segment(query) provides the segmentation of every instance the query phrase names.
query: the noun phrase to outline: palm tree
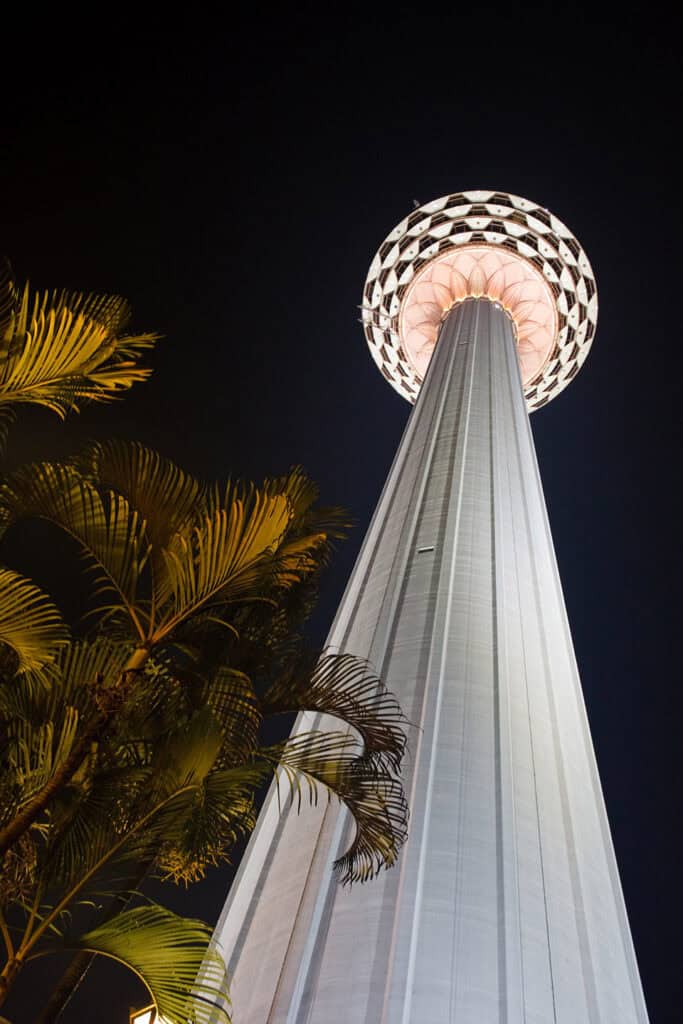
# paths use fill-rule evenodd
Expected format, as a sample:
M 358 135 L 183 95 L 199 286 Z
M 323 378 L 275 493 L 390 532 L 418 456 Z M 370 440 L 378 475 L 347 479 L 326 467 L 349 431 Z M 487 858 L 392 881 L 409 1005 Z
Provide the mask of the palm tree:
M 23 404 L 36 404 L 50 409 L 63 419 L 71 412 L 78 412 L 84 403 L 111 401 L 135 384 L 148 378 L 152 370 L 139 366 L 140 357 L 155 345 L 159 337 L 156 333 L 126 334 L 132 314 L 128 302 L 119 296 L 90 294 L 64 290 L 33 292 L 28 282 L 21 288 L 17 285 L 9 261 L 0 259 L 0 453 L 4 448 L 8 431 L 15 418 L 17 407 Z M 24 652 L 17 668 L 36 668 L 49 659 L 50 642 L 65 638 L 65 629 L 54 606 L 34 585 L 3 569 L 3 596 L 0 600 L 0 643 L 16 654 L 17 645 L 10 642 L 18 628 L 23 638 L 20 645 Z M 0 842 L 0 864 L 5 847 Z M 25 660 L 30 649 L 30 665 Z
M 42 463 L 16 471 L 0 488 L 0 524 L 5 532 L 20 518 L 37 516 L 66 531 L 79 544 L 95 583 L 97 631 L 66 646 L 57 611 L 42 595 L 23 593 L 28 581 L 16 580 L 15 626 L 3 638 L 13 662 L 0 687 L 0 727 L 6 740 L 6 813 L 0 836 L 8 867 L 5 900 L 15 916 L 0 921 L 7 954 L 4 978 L 6 990 L 27 961 L 56 949 L 88 950 L 124 961 L 144 979 L 160 1014 L 173 1022 L 187 1019 L 189 1005 L 198 1020 L 208 1019 L 207 1004 L 226 992 L 220 961 L 210 957 L 198 983 L 195 975 L 208 941 L 208 929 L 155 906 L 121 907 L 151 867 L 168 878 L 189 883 L 229 856 L 235 840 L 253 828 L 255 793 L 274 772 L 298 801 L 324 790 L 345 802 L 356 822 L 356 836 L 337 866 L 343 881 L 363 881 L 394 862 L 406 831 L 406 804 L 397 775 L 405 744 L 400 709 L 368 667 L 347 655 L 329 655 L 316 662 L 295 632 L 312 604 L 319 574 L 345 524 L 339 511 L 317 507 L 317 490 L 299 469 L 256 487 L 236 483 L 209 488 L 142 445 L 110 442 L 93 446 L 71 464 Z M 260 740 L 265 718 L 304 710 L 335 716 L 345 727 L 299 732 L 273 746 Z M 117 914 L 106 908 L 103 892 L 118 894 Z M 86 915 L 96 921 L 83 932 L 74 927 Z M 42 647 L 35 651 L 37 626 L 43 626 Z
M 344 526 L 338 512 L 317 508 L 315 488 L 299 470 L 257 488 L 249 486 L 206 487 L 141 445 L 96 445 L 72 465 L 41 464 L 18 471 L 1 487 L 0 528 L 4 533 L 21 517 L 41 517 L 76 538 L 90 567 L 101 604 L 94 610 L 95 627 L 75 641 L 52 601 L 33 582 L 8 569 L 0 569 L 0 828 L 0 935 L 7 957 L 0 981 L 0 1002 L 26 964 L 56 949 L 78 951 L 43 1019 L 53 1020 L 94 952 L 125 963 L 145 979 L 160 1013 L 169 1021 L 206 1020 L 206 1004 L 226 995 L 223 961 L 208 949 L 209 929 L 200 922 L 188 921 L 134 896 L 149 870 L 187 884 L 227 857 L 236 839 L 253 828 L 255 792 L 275 772 L 298 801 L 325 789 L 346 802 L 357 823 L 357 836 L 338 866 L 343 881 L 363 880 L 394 861 L 405 834 L 406 808 L 397 773 L 404 747 L 400 710 L 367 667 L 346 656 L 312 657 L 297 631 L 314 603 L 318 576 Z M 18 289 L 7 263 L 0 268 L 0 449 L 19 404 L 41 404 L 63 418 L 89 401 L 109 401 L 149 375 L 138 360 L 157 341 L 157 334 L 126 334 L 131 310 L 120 297 Z M 305 708 L 336 716 L 342 727 L 297 734 L 289 740 L 264 746 L 261 725 L 268 718 Z

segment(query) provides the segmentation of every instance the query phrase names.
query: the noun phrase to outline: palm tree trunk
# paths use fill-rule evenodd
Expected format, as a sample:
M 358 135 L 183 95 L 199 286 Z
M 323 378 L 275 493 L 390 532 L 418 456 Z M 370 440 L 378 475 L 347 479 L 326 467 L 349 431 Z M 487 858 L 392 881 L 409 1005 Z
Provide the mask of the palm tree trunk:
M 86 975 L 97 955 L 88 951 L 80 951 L 75 954 L 53 990 L 47 1003 L 35 1021 L 35 1024 L 54 1024 L 58 1021 Z M 138 865 L 134 873 L 130 875 L 120 893 L 115 896 L 99 923 L 103 924 L 125 909 L 132 897 L 132 892 L 139 888 L 152 866 L 153 861 L 150 857 L 143 865 Z
M 86 951 L 80 951 L 74 955 L 53 991 L 46 1005 L 40 1014 L 35 1020 L 35 1024 L 55 1024 L 66 1008 L 69 1002 L 84 978 L 97 954 Z
M 79 740 L 51 778 L 12 820 L 0 832 L 0 859 L 12 847 L 33 824 L 41 813 L 53 798 L 72 778 L 91 749 L 91 745 L 108 716 L 100 712 L 91 721 Z
M 0 975 L 0 1007 L 4 1003 L 23 965 L 23 961 L 18 957 L 13 957 L 7 961 Z

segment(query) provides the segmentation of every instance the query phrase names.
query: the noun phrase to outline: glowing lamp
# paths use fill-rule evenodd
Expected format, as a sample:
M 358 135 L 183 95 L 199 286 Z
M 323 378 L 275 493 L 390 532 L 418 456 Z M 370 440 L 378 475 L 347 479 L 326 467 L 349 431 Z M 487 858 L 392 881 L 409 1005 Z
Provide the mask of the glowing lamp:
M 157 1024 L 156 1007 L 152 1004 L 137 1010 L 131 1010 L 129 1018 L 129 1024 Z

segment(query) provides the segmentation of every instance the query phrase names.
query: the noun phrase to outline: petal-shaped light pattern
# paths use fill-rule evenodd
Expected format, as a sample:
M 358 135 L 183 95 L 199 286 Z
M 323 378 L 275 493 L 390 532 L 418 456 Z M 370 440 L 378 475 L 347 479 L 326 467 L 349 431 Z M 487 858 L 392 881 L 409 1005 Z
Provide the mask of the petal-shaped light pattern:
M 479 245 L 448 250 L 427 264 L 415 275 L 404 296 L 399 317 L 399 332 L 407 359 L 421 378 L 425 375 L 443 319 L 454 305 L 468 297 L 487 297 L 503 306 L 515 322 L 518 353 L 523 384 L 527 385 L 539 375 L 551 356 L 557 331 L 557 314 L 554 295 L 543 275 L 525 258 L 506 249 Z M 447 284 L 444 269 L 449 271 Z
M 391 385 L 411 403 L 415 401 L 448 310 L 468 297 L 486 296 L 506 309 L 515 325 L 520 370 L 529 411 L 539 408 L 560 393 L 577 373 L 590 348 L 597 321 L 597 296 L 593 273 L 583 249 L 563 223 L 539 205 L 511 194 L 486 191 L 472 191 L 448 195 L 417 208 L 390 233 L 372 262 L 364 289 L 362 319 L 373 359 Z

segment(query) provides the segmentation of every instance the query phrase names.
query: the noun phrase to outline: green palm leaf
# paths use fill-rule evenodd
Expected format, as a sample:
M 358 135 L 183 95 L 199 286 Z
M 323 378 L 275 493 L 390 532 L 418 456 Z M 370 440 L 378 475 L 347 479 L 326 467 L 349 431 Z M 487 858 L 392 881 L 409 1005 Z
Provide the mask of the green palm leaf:
M 0 405 L 0 459 L 4 456 L 7 444 L 8 435 L 11 428 L 15 421 L 16 417 L 15 411 L 11 406 Z
M 6 266 L 0 281 L 0 403 L 39 403 L 50 408 L 63 418 L 69 411 L 77 411 L 82 401 L 106 401 L 148 377 L 151 371 L 138 365 L 139 357 L 156 343 L 158 335 L 148 333 L 125 337 L 118 334 L 130 318 L 128 303 L 116 296 L 101 296 L 64 292 L 31 293 L 27 284 L 19 294 L 9 270 Z
M 260 760 L 253 763 L 211 772 L 196 788 L 192 801 L 182 806 L 183 815 L 175 814 L 171 829 L 167 830 L 155 862 L 165 878 L 187 884 L 203 878 L 207 867 L 229 860 L 231 851 L 237 841 L 251 832 L 255 824 L 254 795 L 263 782 L 272 776 L 273 766 L 268 760 Z
M 311 480 L 300 466 L 295 466 L 287 474 L 264 481 L 261 489 L 269 495 L 284 494 L 288 497 L 295 519 L 302 520 L 318 498 L 319 492 L 317 484 Z
M 271 759 L 278 764 L 278 775 L 289 783 L 293 800 L 300 806 L 304 798 L 316 804 L 321 786 L 329 796 L 334 795 L 345 804 L 355 821 L 356 833 L 351 845 L 335 863 L 343 884 L 372 879 L 382 868 L 389 868 L 395 864 L 400 849 L 407 837 L 408 808 L 402 785 L 391 773 L 382 759 L 358 755 L 358 745 L 352 736 L 337 732 L 307 732 L 294 734 L 282 744 L 258 752 L 260 756 Z
M 80 314 L 103 325 L 114 333 L 118 334 L 128 326 L 131 318 L 131 308 L 126 299 L 116 295 L 100 295 L 91 293 L 87 294 L 73 291 L 60 290 L 51 292 L 50 299 L 51 304 L 59 307 L 64 306 L 76 314 Z
M 14 653 L 17 671 L 38 670 L 54 660 L 58 647 L 67 641 L 67 629 L 56 607 L 39 588 L 20 575 L 8 569 L 0 568 L 0 645 L 5 645 Z
M 59 723 L 47 722 L 37 725 L 26 721 L 18 720 L 11 722 L 6 731 L 6 750 L 2 752 L 5 769 L 13 783 L 12 811 L 29 801 L 49 780 L 70 751 L 76 738 L 79 717 L 77 709 L 68 706 L 63 712 Z M 3 806 L 2 811 L 8 810 Z
M 53 814 L 54 838 L 48 848 L 42 866 L 41 881 L 49 887 L 57 883 L 68 889 L 75 885 L 85 873 L 101 861 L 108 865 L 107 855 L 126 828 L 130 831 L 136 820 L 129 820 L 137 799 L 146 795 L 146 790 L 154 781 L 151 768 L 116 767 L 100 770 L 88 781 L 85 793 L 79 794 L 74 787 L 62 795 L 61 803 Z M 120 861 L 130 860 L 129 852 L 125 846 L 115 860 Z
M 154 762 L 155 771 L 167 793 L 185 786 L 200 783 L 212 769 L 219 752 L 222 740 L 219 726 L 209 707 L 203 707 L 194 713 L 190 720 L 179 724 L 176 731 L 168 734 L 157 746 L 157 755 Z
M 405 717 L 396 699 L 369 668 L 367 662 L 348 654 L 329 654 L 322 657 L 313 668 L 299 660 L 266 693 L 263 699 L 264 715 L 308 710 L 316 711 L 337 717 L 353 727 L 360 735 L 364 743 L 366 755 L 380 755 L 386 758 L 391 769 L 398 773 L 405 752 L 406 738 L 404 731 Z
M 59 648 L 47 674 L 44 670 L 33 671 L 29 670 L 0 683 L 0 723 L 8 727 L 12 721 L 25 721 L 37 726 L 51 722 L 56 729 L 61 728 L 63 717 L 71 709 L 76 709 L 81 720 L 93 711 L 104 689 L 115 686 L 128 659 L 132 647 L 100 638 L 93 641 L 71 642 Z
M 0 259 L 0 361 L 6 359 L 7 347 L 6 337 L 11 320 L 19 300 L 17 288 L 11 266 L 7 259 Z
M 295 467 L 283 476 L 264 480 L 260 487 L 261 494 L 272 496 L 285 495 L 291 508 L 291 520 L 286 534 L 278 548 L 275 581 L 282 586 L 289 587 L 321 569 L 327 562 L 331 549 L 331 541 L 345 536 L 349 523 L 347 514 L 340 508 L 316 508 L 315 503 L 318 497 L 318 487 L 305 473 L 301 467 Z
M 169 633 L 182 622 L 213 602 L 227 602 L 255 596 L 272 568 L 273 555 L 291 519 L 291 507 L 285 495 L 265 495 L 255 490 L 249 490 L 245 497 L 235 497 L 228 492 L 224 507 L 217 508 L 192 530 L 191 536 L 176 535 L 173 545 L 164 551 L 165 576 L 160 580 L 155 601 L 161 610 L 157 627 L 157 639 Z
M 244 673 L 226 666 L 220 666 L 204 684 L 200 691 L 200 698 L 211 710 L 221 732 L 222 742 L 220 760 L 222 767 L 229 767 L 249 761 L 257 745 L 259 731 L 263 717 L 261 709 L 249 677 Z
M 73 789 L 63 794 L 55 816 L 55 837 L 49 846 L 43 869 L 43 883 L 50 884 L 57 880 L 66 883 L 73 899 L 77 892 L 81 895 L 100 883 L 102 872 L 124 862 L 152 863 L 162 844 L 172 845 L 181 841 L 201 788 L 216 759 L 222 739 L 209 709 L 204 709 L 159 742 L 152 758 L 142 765 L 104 767 L 91 773 L 80 797 Z
M 48 463 L 40 463 L 20 469 L 9 477 L 0 488 L 0 524 L 6 527 L 21 518 L 40 517 L 52 522 L 71 535 L 80 545 L 92 570 L 100 590 L 114 595 L 113 610 L 124 610 L 133 620 L 139 631 L 143 631 L 135 608 L 138 580 L 147 560 L 150 548 L 144 520 L 122 495 L 111 492 L 101 495 L 95 487 L 81 476 L 73 466 Z
M 147 987 L 160 1018 L 169 1024 L 186 1024 L 191 1021 L 201 1024 L 223 1020 L 229 1023 L 229 998 L 224 962 L 216 950 L 210 946 L 211 929 L 201 921 L 182 918 L 159 906 L 152 905 L 124 911 L 112 919 L 78 938 L 65 943 L 66 949 L 87 950 L 113 959 L 133 970 Z
M 95 693 L 101 689 L 115 686 L 133 649 L 133 645 L 115 641 L 105 637 L 97 637 L 91 640 L 80 640 L 72 642 L 60 652 L 56 666 L 60 675 L 60 684 L 44 697 L 48 705 L 48 713 L 52 715 L 56 712 L 57 701 L 68 702 L 82 708 L 89 706 Z
M 91 780 L 85 797 L 70 816 L 69 829 L 62 829 L 49 855 L 61 877 L 70 878 L 96 870 L 92 876 L 115 863 L 132 860 L 151 861 L 162 843 L 173 844 L 181 840 L 205 782 L 215 763 L 221 744 L 220 730 L 209 708 L 202 708 L 188 721 L 178 724 L 175 730 L 158 739 L 151 756 L 145 763 L 97 771 Z
M 294 467 L 284 476 L 264 481 L 261 488 L 267 493 L 283 493 L 287 495 L 293 510 L 294 532 L 295 537 L 324 534 L 328 539 L 343 539 L 351 525 L 348 514 L 345 510 L 337 507 L 316 506 L 319 491 L 317 485 L 309 478 L 301 467 Z
M 278 550 L 275 568 L 275 578 L 278 585 L 287 588 L 301 581 L 312 574 L 318 572 L 327 559 L 327 547 L 328 539 L 326 533 L 315 533 L 298 537 L 281 545 Z
M 85 451 L 79 462 L 100 486 L 122 494 L 147 522 L 149 536 L 153 546 L 166 547 L 174 533 L 184 530 L 199 514 L 204 490 L 201 484 L 171 461 L 138 443 L 132 442 L 110 441 L 94 445 Z

